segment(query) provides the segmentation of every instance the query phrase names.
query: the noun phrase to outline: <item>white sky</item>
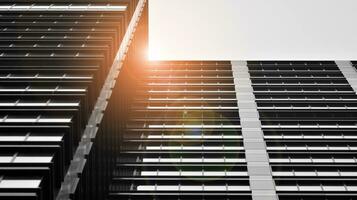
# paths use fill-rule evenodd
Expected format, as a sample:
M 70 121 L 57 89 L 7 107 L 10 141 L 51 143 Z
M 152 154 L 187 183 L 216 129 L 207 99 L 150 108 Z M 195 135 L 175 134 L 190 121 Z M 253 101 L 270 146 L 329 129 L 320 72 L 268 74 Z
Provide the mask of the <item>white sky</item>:
M 149 0 L 149 54 L 151 59 L 166 60 L 357 60 L 357 0 Z

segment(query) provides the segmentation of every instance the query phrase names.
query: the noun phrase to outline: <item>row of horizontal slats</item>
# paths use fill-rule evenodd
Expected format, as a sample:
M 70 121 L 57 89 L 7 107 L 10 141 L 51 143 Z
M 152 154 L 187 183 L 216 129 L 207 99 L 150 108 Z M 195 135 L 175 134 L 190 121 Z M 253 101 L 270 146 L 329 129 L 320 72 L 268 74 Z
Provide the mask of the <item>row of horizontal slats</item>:
M 110 199 L 246 199 L 250 199 L 250 190 L 237 106 L 230 62 L 181 62 L 167 62 L 151 63 L 144 69 L 147 73 L 143 83 L 136 93 L 135 101 L 131 110 L 131 117 L 127 126 L 127 130 L 123 137 L 120 156 L 119 156 L 111 188 Z
M 117 50 L 126 27 L 128 13 L 123 11 L 79 10 L 75 11 L 67 10 L 59 11 L 9 9 L 1 11 L 0 16 L 0 177 L 0 199 L 53 199 L 59 189 L 61 182 L 68 167 L 99 92 Z M 54 5 L 51 3 L 43 3 L 39 5 Z M 0 6 L 15 5 L 2 3 Z M 120 5 L 126 6 L 128 1 Z M 16 4 L 22 6 L 31 4 Z
M 357 150 L 357 96 L 337 66 L 334 62 L 269 62 L 247 62 L 253 86 L 263 131 L 277 192 L 280 200 L 325 199 L 357 199 L 357 160 L 356 156 Z

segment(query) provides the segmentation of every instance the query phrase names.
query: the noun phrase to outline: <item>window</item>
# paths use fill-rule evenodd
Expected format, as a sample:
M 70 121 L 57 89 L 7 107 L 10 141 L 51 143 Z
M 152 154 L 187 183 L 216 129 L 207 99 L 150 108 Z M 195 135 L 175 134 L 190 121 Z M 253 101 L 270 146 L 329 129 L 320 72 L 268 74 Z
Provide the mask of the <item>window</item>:
M 1 156 L 0 159 L 0 163 L 10 163 L 12 161 L 13 157 L 11 156 Z
M 244 148 L 239 146 L 146 146 L 146 149 L 149 150 L 244 150 Z
M 16 163 L 50 163 L 52 161 L 52 157 L 48 156 L 44 157 L 46 156 L 37 157 L 39 156 L 17 156 L 14 160 L 13 162 Z
M 198 129 L 201 128 L 241 128 L 241 126 L 239 125 L 149 125 L 149 128 L 187 128 L 191 129 L 198 128 Z
M 242 139 L 242 136 L 240 135 L 149 135 L 148 138 L 151 139 Z
M 41 182 L 41 180 L 10 180 L 4 179 L 0 181 L 0 188 L 38 188 Z
M 235 186 L 217 185 L 208 185 L 210 186 L 202 185 L 182 185 L 178 186 L 174 185 L 139 185 L 138 187 L 137 185 L 137 190 L 142 191 L 249 191 L 251 187 L 247 186 Z
M 237 171 L 142 171 L 141 174 L 143 176 L 248 176 L 248 174 L 247 172 Z
M 245 163 L 246 161 L 245 159 L 233 158 L 143 158 L 143 162 L 146 163 Z
M 0 11 L 23 11 L 27 10 L 32 11 L 84 11 L 114 11 L 124 11 L 126 10 L 126 6 L 114 5 L 106 4 L 108 5 L 90 5 L 92 4 L 84 5 L 75 5 L 71 4 L 67 5 L 53 5 L 55 4 L 47 5 L 18 5 L 14 4 L 12 5 L 1 5 L 0 7 Z

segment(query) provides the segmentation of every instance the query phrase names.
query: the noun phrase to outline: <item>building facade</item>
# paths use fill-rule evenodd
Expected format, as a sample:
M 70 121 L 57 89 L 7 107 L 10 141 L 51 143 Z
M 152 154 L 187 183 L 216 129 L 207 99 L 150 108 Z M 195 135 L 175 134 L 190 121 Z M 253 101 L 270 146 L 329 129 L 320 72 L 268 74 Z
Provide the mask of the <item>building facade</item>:
M 147 41 L 147 1 L 124 0 L 107 2 L 60 1 L 56 2 L 37 1 L 32 2 L 18 0 L 0 3 L 0 199 L 62 200 L 101 199 L 164 199 L 191 200 L 195 199 L 310 200 L 357 200 L 357 63 L 353 61 L 165 61 L 151 62 L 144 60 Z

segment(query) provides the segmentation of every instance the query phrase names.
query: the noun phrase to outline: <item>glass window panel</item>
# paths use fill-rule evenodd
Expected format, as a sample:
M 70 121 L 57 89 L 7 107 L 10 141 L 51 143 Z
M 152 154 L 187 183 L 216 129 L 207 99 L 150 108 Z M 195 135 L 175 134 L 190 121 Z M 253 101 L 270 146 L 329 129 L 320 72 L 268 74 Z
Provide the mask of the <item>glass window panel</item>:
M 322 191 L 322 187 L 320 186 L 299 186 L 299 190 L 302 191 Z
M 298 191 L 298 187 L 296 186 L 276 186 L 276 190 L 279 191 Z
M 25 136 L 0 136 L 0 141 L 23 141 L 27 138 Z
M 27 138 L 27 141 L 51 141 L 55 142 L 58 141 L 62 141 L 62 138 L 64 137 L 60 136 L 31 136 Z
M 347 186 L 347 190 L 350 191 L 356 192 L 357 190 L 357 186 Z
M 340 176 L 338 172 L 317 172 L 318 176 Z
M 38 188 L 41 182 L 41 180 L 2 180 L 0 183 L 0 188 Z
M 357 176 L 357 172 L 340 172 L 340 175 L 343 176 Z
M 12 161 L 13 157 L 11 156 L 1 156 L 0 159 L 0 163 L 10 163 Z
M 285 172 L 279 171 L 281 172 L 272 172 L 272 175 L 275 176 L 294 176 L 294 173 L 289 171 Z
M 323 186 L 323 190 L 326 191 L 344 191 L 347 189 L 343 186 Z
M 52 157 L 47 157 L 41 156 L 43 157 L 26 156 L 19 156 L 15 158 L 14 162 L 17 163 L 50 163 L 52 161 Z

